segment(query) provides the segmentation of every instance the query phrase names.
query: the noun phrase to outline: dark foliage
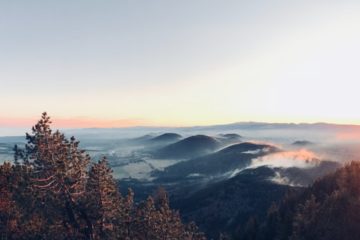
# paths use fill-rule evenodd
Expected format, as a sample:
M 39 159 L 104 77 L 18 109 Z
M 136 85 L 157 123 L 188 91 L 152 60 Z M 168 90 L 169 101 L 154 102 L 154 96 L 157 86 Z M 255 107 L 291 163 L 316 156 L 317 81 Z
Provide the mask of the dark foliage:
M 318 180 L 310 187 L 302 191 L 289 192 L 284 198 L 280 204 L 274 205 L 269 209 L 267 219 L 260 228 L 255 239 L 264 240 L 284 240 L 288 239 L 295 240 L 347 240 L 360 239 L 360 217 L 359 213 L 360 209 L 360 162 L 353 162 L 336 171 Z M 253 227 L 244 233 L 250 235 L 253 231 Z M 241 239 L 241 236 L 237 236 Z
M 181 211 L 181 214 L 185 220 L 194 220 L 202 230 L 206 233 L 209 238 L 217 238 L 220 233 L 226 233 L 231 236 L 238 232 L 242 232 L 245 227 L 247 219 L 254 215 L 258 218 L 262 220 L 266 218 L 266 210 L 271 206 L 272 202 L 276 201 L 281 198 L 289 188 L 288 186 L 276 184 L 267 180 L 275 174 L 271 168 L 264 167 L 253 169 L 248 169 L 237 175 L 227 180 L 212 184 L 187 198 L 183 199 L 179 196 L 172 200 L 175 207 Z
M 0 239 L 7 239 L 137 239 L 189 239 L 205 239 L 203 235 L 194 224 L 183 224 L 178 213 L 170 208 L 166 192 L 160 190 L 156 198 L 149 197 L 146 201 L 136 204 L 133 200 L 133 193 L 130 189 L 127 196 L 122 196 L 119 192 L 105 158 L 94 164 L 90 164 L 90 157 L 82 150 L 78 148 L 79 142 L 72 136 L 69 141 L 60 131 L 52 132 L 50 127 L 51 121 L 45 112 L 39 121 L 32 129 L 32 134 L 26 134 L 27 143 L 24 149 L 15 146 L 15 164 L 5 163 L 0 166 Z

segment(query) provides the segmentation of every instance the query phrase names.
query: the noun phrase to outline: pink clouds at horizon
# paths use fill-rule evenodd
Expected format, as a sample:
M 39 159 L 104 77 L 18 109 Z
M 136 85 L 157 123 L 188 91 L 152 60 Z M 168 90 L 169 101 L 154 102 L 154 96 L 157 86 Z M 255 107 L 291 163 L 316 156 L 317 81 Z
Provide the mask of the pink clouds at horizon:
M 96 127 L 100 128 L 123 127 L 130 127 L 144 125 L 149 125 L 149 122 L 141 119 L 101 119 L 81 117 L 73 118 L 62 118 L 52 117 L 51 119 L 53 127 L 58 128 L 87 128 Z M 0 127 L 26 127 L 30 128 L 31 126 L 35 125 L 39 118 L 26 118 L 4 117 L 0 117 Z

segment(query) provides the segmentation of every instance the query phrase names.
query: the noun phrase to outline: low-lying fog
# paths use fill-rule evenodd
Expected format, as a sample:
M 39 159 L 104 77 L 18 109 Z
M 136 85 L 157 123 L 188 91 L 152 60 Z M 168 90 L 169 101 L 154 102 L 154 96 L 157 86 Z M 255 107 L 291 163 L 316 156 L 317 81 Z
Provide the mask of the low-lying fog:
M 264 144 L 274 147 L 276 151 L 265 153 L 263 149 L 245 150 L 240 154 L 252 155 L 250 164 L 232 169 L 226 173 L 233 172 L 228 176 L 233 176 L 245 169 L 267 166 L 271 168 L 312 168 L 317 166 L 323 161 L 333 161 L 341 164 L 358 159 L 360 146 L 359 127 L 353 126 L 343 126 L 324 124 L 275 124 L 243 123 L 209 127 L 175 128 L 140 128 L 118 129 L 93 129 L 67 130 L 66 135 L 74 135 L 81 143 L 81 147 L 88 151 L 95 161 L 105 155 L 108 159 L 113 171 L 114 177 L 119 179 L 128 178 L 148 181 L 156 179 L 156 174 L 165 170 L 170 166 L 187 161 L 197 161 L 201 157 L 211 155 L 239 143 L 249 142 L 257 144 Z M 13 137 L 0 137 L 0 162 L 12 161 L 13 155 L 12 149 L 15 144 L 23 145 L 25 138 Z M 196 135 L 205 135 L 209 138 L 188 138 Z M 194 170 L 189 176 L 197 176 L 202 175 Z M 204 168 L 211 164 L 204 159 Z M 181 156 L 186 151 L 186 157 Z

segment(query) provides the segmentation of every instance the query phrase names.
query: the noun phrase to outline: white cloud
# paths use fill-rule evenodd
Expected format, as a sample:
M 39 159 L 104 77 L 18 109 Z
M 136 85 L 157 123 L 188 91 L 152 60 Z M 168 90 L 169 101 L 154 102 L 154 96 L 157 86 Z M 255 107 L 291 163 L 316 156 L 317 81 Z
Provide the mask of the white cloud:
M 314 153 L 305 149 L 300 149 L 302 150 L 280 152 L 260 157 L 253 160 L 249 168 L 254 168 L 262 166 L 279 167 L 290 168 L 288 167 L 311 168 L 317 166 L 320 162 L 320 158 Z

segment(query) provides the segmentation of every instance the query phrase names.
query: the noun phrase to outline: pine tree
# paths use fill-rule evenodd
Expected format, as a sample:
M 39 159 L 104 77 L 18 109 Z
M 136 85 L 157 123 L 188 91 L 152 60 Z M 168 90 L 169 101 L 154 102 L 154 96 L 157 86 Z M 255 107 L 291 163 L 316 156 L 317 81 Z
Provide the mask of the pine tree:
M 131 230 L 131 239 L 142 239 L 165 240 L 171 239 L 196 240 L 204 240 L 205 236 L 199 231 L 194 223 L 186 225 L 182 223 L 179 213 L 171 209 L 169 205 L 169 200 L 166 191 L 160 187 L 154 199 L 153 197 L 149 196 L 147 200 L 141 203 L 136 209 L 136 215 L 135 215 Z
M 12 172 L 12 168 L 10 163 L 4 163 L 0 168 L 0 227 L 1 239 L 7 239 L 15 230 L 17 224 L 15 219 L 13 215 L 14 207 L 14 202 L 12 199 L 12 193 L 10 189 L 11 188 L 10 179 Z
M 109 239 L 140 240 L 144 239 L 165 240 L 169 239 L 200 240 L 205 239 L 194 224 L 184 225 L 181 221 L 179 214 L 170 208 L 168 197 L 164 190 L 159 191 L 155 199 L 150 197 L 141 204 L 135 204 L 132 189 L 124 198 L 118 191 L 117 184 L 112 176 L 112 172 L 105 158 L 94 164 L 89 169 L 90 157 L 84 151 L 79 149 L 79 143 L 73 136 L 69 140 L 58 131 L 53 133 L 50 127 L 51 121 L 45 112 L 39 121 L 32 129 L 32 134 L 27 134 L 27 143 L 24 150 L 14 146 L 15 158 L 15 165 L 7 163 L 0 165 L 0 236 L 5 239 Z
M 242 239 L 247 240 L 256 240 L 258 236 L 259 230 L 259 225 L 257 219 L 254 217 L 250 217 L 250 218 L 246 224 L 245 229 L 245 233 L 242 238 Z
M 32 128 L 32 134 L 27 134 L 26 138 L 28 142 L 25 147 L 25 151 L 18 151 L 16 157 L 22 159 L 25 165 L 29 167 L 33 170 L 32 185 L 35 197 L 41 206 L 42 204 L 49 222 L 55 222 L 61 228 L 65 225 L 65 231 L 71 237 L 82 237 L 91 238 L 92 227 L 84 211 L 81 211 L 79 204 L 85 192 L 85 184 L 87 176 L 87 169 L 90 159 L 89 155 L 85 154 L 83 150 L 78 149 L 79 142 L 72 136 L 69 142 L 64 135 L 57 131 L 53 133 L 50 127 L 51 122 L 46 113 L 43 113 L 41 118 L 37 124 Z M 63 215 L 59 220 L 58 215 Z
M 108 165 L 106 158 L 104 158 L 92 166 L 89 173 L 89 177 L 86 188 L 87 196 L 87 208 L 93 226 L 93 239 L 115 239 L 120 233 L 120 228 L 122 199 L 120 195 L 115 182 L 111 174 L 112 172 Z

